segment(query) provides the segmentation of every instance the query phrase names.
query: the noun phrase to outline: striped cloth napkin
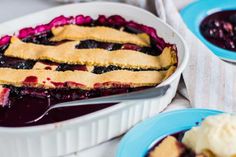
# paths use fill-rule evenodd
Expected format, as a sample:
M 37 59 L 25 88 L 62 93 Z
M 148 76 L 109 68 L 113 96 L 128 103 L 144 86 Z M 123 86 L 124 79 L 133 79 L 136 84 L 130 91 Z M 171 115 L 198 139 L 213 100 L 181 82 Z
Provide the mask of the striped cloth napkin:
M 221 60 L 216 56 L 187 28 L 182 19 L 175 5 L 172 0 L 155 0 L 156 9 L 160 17 L 174 28 L 183 36 L 186 41 L 190 51 L 190 60 L 183 74 L 184 81 L 186 85 L 188 95 L 188 99 L 190 100 L 192 107 L 205 108 L 217 109 L 229 112 L 236 112 L 236 68 L 234 65 L 225 62 Z

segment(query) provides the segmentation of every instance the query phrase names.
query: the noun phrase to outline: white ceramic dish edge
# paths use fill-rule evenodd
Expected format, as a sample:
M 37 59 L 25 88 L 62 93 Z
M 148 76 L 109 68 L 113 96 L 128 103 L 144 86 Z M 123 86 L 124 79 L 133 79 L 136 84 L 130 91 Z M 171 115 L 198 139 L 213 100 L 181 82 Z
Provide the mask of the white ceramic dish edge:
M 179 64 L 176 72 L 160 85 L 170 84 L 171 86 L 166 95 L 162 97 L 144 101 L 125 103 L 121 103 L 109 108 L 77 118 L 57 123 L 39 126 L 14 128 L 0 127 L 0 147 L 1 157 L 50 157 L 67 155 L 72 153 L 77 152 L 113 138 L 124 133 L 134 125 L 139 122 L 160 112 L 169 104 L 175 95 L 181 74 L 187 64 L 188 58 L 188 49 L 183 39 L 171 27 L 167 25 L 150 13 L 144 10 L 125 4 L 105 2 L 89 2 L 91 3 L 74 4 L 66 5 L 46 10 L 32 14 L 4 23 L 0 25 L 0 35 L 11 34 L 22 28 L 49 22 L 52 19 L 57 16 L 62 15 L 68 16 L 81 14 L 88 15 L 95 17 L 99 14 L 109 15 L 118 14 L 129 20 L 133 20 L 156 28 L 159 36 L 163 37 L 166 41 L 177 44 Z

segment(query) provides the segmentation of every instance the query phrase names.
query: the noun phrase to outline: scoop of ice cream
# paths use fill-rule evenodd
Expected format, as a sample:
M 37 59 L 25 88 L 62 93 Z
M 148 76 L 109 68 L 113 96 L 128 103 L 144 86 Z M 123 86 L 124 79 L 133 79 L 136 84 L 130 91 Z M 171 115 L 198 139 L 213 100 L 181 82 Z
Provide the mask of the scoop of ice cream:
M 232 157 L 236 155 L 236 117 L 235 115 L 225 114 L 219 114 L 221 115 L 214 116 L 210 116 L 205 119 L 200 126 L 195 127 L 190 130 L 186 132 L 183 138 L 183 143 L 198 153 L 202 153 L 204 151 L 208 150 L 218 157 Z

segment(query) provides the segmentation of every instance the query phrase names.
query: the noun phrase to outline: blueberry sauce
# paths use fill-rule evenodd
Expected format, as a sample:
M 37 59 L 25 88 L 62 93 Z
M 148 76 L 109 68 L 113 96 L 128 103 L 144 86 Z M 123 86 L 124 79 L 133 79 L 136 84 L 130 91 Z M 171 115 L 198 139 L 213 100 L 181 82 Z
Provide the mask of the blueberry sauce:
M 87 71 L 88 71 L 86 66 L 84 65 L 75 65 L 63 64 L 59 64 L 56 70 L 59 71 L 63 71 L 70 70 L 75 71 L 73 70 Z
M 36 118 L 40 115 L 50 106 L 62 102 L 92 98 L 141 90 L 145 89 L 150 87 L 131 88 L 127 85 L 115 85 L 115 83 L 113 88 L 109 89 L 99 88 L 104 85 L 97 84 L 95 89 L 90 91 L 78 89 L 70 89 L 66 88 L 54 89 L 49 89 L 31 88 L 27 87 L 28 83 L 37 83 L 37 77 L 33 76 L 28 76 L 24 81 L 25 87 L 16 87 L 4 85 L 5 89 L 10 89 L 10 92 L 7 105 L 1 106 L 0 109 L 0 126 L 14 127 L 29 126 L 26 122 Z M 70 24 L 74 24 L 86 26 L 108 26 L 117 29 L 122 29 L 127 32 L 135 34 L 138 33 L 146 33 L 150 35 L 151 41 L 151 47 L 141 47 L 128 43 L 124 44 L 108 43 L 89 40 L 81 41 L 80 44 L 76 45 L 76 48 L 80 49 L 93 48 L 101 48 L 110 51 L 121 49 L 126 49 L 139 51 L 147 54 L 156 56 L 160 55 L 164 48 L 169 44 L 165 43 L 163 39 L 157 36 L 155 29 L 147 26 L 136 23 L 132 21 L 127 21 L 120 16 L 116 15 L 108 17 L 101 15 L 95 20 L 88 16 L 79 15 L 74 17 L 70 17 L 60 16 L 52 20 L 50 23 L 37 26 L 35 28 L 29 27 L 20 30 L 18 36 L 24 42 L 47 45 L 57 45 L 66 41 L 54 42 L 50 41 L 50 39 L 53 35 L 50 28 Z M 39 125 L 62 121 L 81 116 L 109 107 L 116 104 L 100 104 L 95 106 L 86 106 L 62 108 L 50 111 L 44 118 L 29 125 Z M 9 44 L 10 40 L 10 36 L 6 35 L 0 39 L 0 67 L 5 67 L 17 69 L 32 69 L 37 61 L 31 60 L 24 60 L 16 58 L 7 57 L 3 55 Z M 77 70 L 88 71 L 87 67 L 84 65 L 57 64 L 50 61 L 44 60 L 43 63 L 49 65 L 57 65 L 56 71 Z M 101 67 L 95 66 L 92 71 L 94 74 L 99 74 L 115 70 L 121 70 L 122 68 L 115 66 Z M 66 87 L 66 84 L 72 84 L 76 86 L 81 86 L 73 82 L 68 82 L 64 83 L 58 82 L 52 82 L 55 86 Z M 138 71 L 143 69 L 126 69 L 129 70 Z M 46 67 L 47 70 L 52 70 L 50 66 Z M 50 77 L 46 79 L 50 82 Z
M 76 89 L 52 89 L 44 90 L 46 89 L 26 88 L 19 88 L 6 86 L 11 89 L 9 99 L 9 104 L 5 107 L 0 107 L 0 125 L 3 126 L 14 127 L 23 126 L 27 126 L 26 122 L 35 118 L 41 114 L 51 105 L 62 102 L 77 100 L 90 98 L 103 96 L 122 93 L 131 92 L 137 90 L 142 90 L 146 87 L 133 89 L 129 88 L 125 88 L 101 89 L 97 89 L 89 91 L 82 90 Z M 115 104 L 98 104 L 100 105 L 92 106 L 70 107 L 57 109 L 50 111 L 49 114 L 39 121 L 29 125 L 37 125 L 44 124 L 61 121 L 81 116 L 103 109 L 111 106 Z
M 203 36 L 210 42 L 214 44 L 219 47 L 229 50 L 234 51 L 236 51 L 236 10 L 229 10 L 227 11 L 222 11 L 214 13 L 208 16 L 201 22 L 200 26 L 200 30 Z
M 28 76 L 28 78 L 27 76 L 23 82 L 24 85 L 26 86 L 30 84 L 37 84 L 38 82 L 38 78 L 35 76 Z
M 108 67 L 96 66 L 94 68 L 92 72 L 96 74 L 101 74 L 103 73 L 112 71 L 117 70 L 123 70 L 138 71 L 158 71 L 155 69 L 136 69 L 122 68 L 117 66 L 109 65 Z M 166 69 L 162 69 L 159 71 L 164 70 Z

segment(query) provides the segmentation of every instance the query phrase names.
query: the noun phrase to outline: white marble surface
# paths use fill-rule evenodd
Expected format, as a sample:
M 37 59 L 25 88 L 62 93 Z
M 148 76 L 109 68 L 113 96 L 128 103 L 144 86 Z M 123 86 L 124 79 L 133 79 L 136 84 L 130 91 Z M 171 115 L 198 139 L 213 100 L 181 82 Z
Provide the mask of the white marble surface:
M 57 6 L 62 4 L 57 2 L 54 0 L 0 0 L 0 23 L 11 19 L 15 18 L 31 13 L 52 7 Z M 77 154 L 70 155 L 70 157 L 86 157 L 90 156 L 103 157 L 114 157 L 120 138 L 118 138 L 102 144 L 100 144 L 100 145 L 83 151 L 76 155 Z M 182 101 L 182 97 L 181 99 L 178 95 L 169 107 L 168 110 L 172 110 L 177 109 L 190 107 L 188 105 L 188 101 Z M 192 0 L 175 0 L 175 1 L 178 5 L 179 9 L 180 8 L 187 4 L 187 3 Z

